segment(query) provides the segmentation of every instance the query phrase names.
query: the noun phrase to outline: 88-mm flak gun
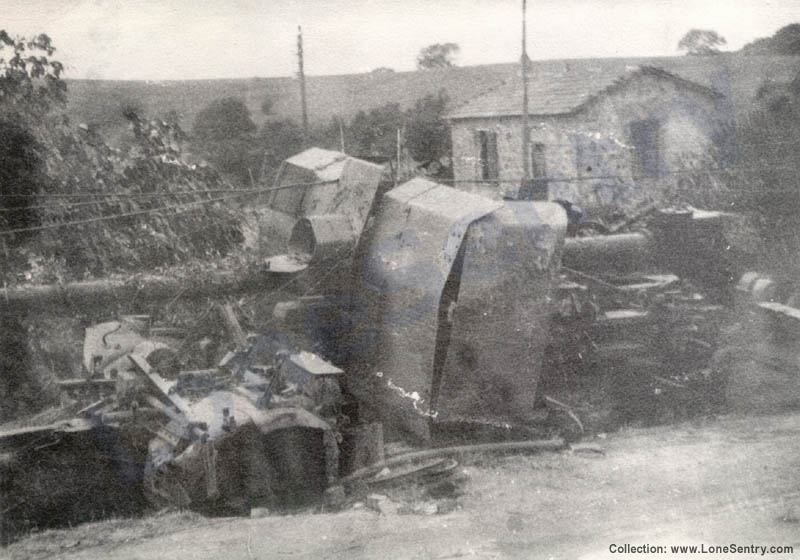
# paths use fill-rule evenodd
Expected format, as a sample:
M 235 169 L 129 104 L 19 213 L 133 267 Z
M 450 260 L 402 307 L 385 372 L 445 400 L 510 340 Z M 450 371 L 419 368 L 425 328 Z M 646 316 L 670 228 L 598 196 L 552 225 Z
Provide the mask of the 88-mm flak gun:
M 102 398 L 87 406 L 76 421 L 0 437 L 8 473 L 41 451 L 42 437 L 66 453 L 82 445 L 94 448 L 109 472 L 118 472 L 122 463 L 142 502 L 190 507 L 209 513 L 246 511 L 253 506 L 276 508 L 309 503 L 336 489 L 339 476 L 381 458 L 380 437 L 374 438 L 375 450 L 354 462 L 348 437 L 368 420 L 379 420 L 392 431 L 430 446 L 454 436 L 533 437 L 553 410 L 565 413 L 579 429 L 606 427 L 598 412 L 605 401 L 622 422 L 659 408 L 703 411 L 720 403 L 727 384 L 718 367 L 720 325 L 729 319 L 742 270 L 727 228 L 732 215 L 697 211 L 653 213 L 645 231 L 567 238 L 567 217 L 562 205 L 546 202 L 493 200 L 419 178 L 395 187 L 383 180 L 383 167 L 335 152 L 312 148 L 284 162 L 273 190 L 257 201 L 262 218 L 263 273 L 255 280 L 228 276 L 211 290 L 218 295 L 241 288 L 274 295 L 270 331 L 249 336 L 238 326 L 232 308 L 219 308 L 234 344 L 234 352 L 203 370 L 185 370 L 181 359 L 184 341 L 135 318 L 98 326 L 87 332 L 86 380 L 64 383 L 74 389 L 89 387 Z M 37 299 L 52 302 L 74 294 L 99 301 L 125 286 L 61 286 L 56 296 L 8 291 L 6 305 L 26 305 Z M 174 293 L 155 282 L 152 299 Z M 25 488 L 17 472 L 5 484 Z M 147 286 L 137 289 L 140 298 L 149 296 Z M 285 299 L 286 286 L 297 295 Z

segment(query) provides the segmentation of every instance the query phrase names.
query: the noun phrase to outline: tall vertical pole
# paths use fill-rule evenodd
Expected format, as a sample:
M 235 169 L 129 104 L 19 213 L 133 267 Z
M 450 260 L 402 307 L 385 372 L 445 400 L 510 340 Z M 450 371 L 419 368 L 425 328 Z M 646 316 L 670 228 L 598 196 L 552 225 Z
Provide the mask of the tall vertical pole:
M 530 179 L 530 170 L 529 151 L 530 135 L 528 117 L 528 59 L 526 42 L 526 0 L 522 0 L 522 44 L 521 67 L 521 73 L 523 85 L 523 98 L 522 102 L 523 106 L 522 123 L 522 150 L 523 172 L 523 183 L 522 188 L 524 192 L 529 188 L 528 183 Z
M 346 153 L 345 139 L 344 132 L 343 121 L 341 116 L 337 116 L 338 125 L 339 129 L 340 141 L 340 150 L 342 153 Z
M 297 39 L 298 53 L 297 51 L 299 70 L 298 75 L 300 84 L 300 88 L 302 109 L 302 120 L 304 140 L 304 145 L 308 140 L 308 119 L 307 112 L 306 89 L 303 59 L 303 52 L 302 31 L 301 26 L 298 25 L 298 35 Z
M 399 175 L 401 163 L 401 131 L 398 127 L 396 134 L 396 151 L 397 171 L 395 177 L 397 178 Z

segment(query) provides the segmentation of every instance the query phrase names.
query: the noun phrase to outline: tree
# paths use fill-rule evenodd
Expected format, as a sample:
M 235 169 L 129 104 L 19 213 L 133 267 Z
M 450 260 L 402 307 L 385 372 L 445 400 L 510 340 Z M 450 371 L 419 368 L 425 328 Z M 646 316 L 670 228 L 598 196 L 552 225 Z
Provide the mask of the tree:
M 716 47 L 723 45 L 728 42 L 714 30 L 706 30 L 692 29 L 684 35 L 678 44 L 678 50 L 685 50 L 687 55 L 698 56 L 704 56 L 720 54 L 721 51 Z
M 257 127 L 252 120 L 248 109 L 243 100 L 233 97 L 214 100 L 210 105 L 200 111 L 196 117 L 193 132 L 195 139 L 201 142 L 212 142 L 241 137 L 256 131 Z
M 269 175 L 275 172 L 282 161 L 302 150 L 304 137 L 302 128 L 290 118 L 285 120 L 267 121 L 260 130 L 257 145 L 262 154 L 262 159 L 260 171 L 262 181 Z
M 263 100 L 260 107 L 262 114 L 268 116 L 272 114 L 274 107 L 275 102 L 272 96 L 266 95 Z
M 742 54 L 751 55 L 796 55 L 800 54 L 800 24 L 796 23 L 781 27 L 772 37 L 760 38 L 744 46 L 741 50 Z
M 397 131 L 403 129 L 405 116 L 398 103 L 389 103 L 373 109 L 368 112 L 360 111 L 353 118 L 348 128 L 348 150 L 357 155 L 392 156 L 396 153 Z
M 40 191 L 46 179 L 42 166 L 42 148 L 33 130 L 41 126 L 44 116 L 55 107 L 63 107 L 66 99 L 66 86 L 61 76 L 64 67 L 61 63 L 50 58 L 55 51 L 50 38 L 45 34 L 38 35 L 32 39 L 14 38 L 5 30 L 0 30 L 0 192 L 3 196 L 0 205 L 14 212 L 3 212 L 2 221 L 4 227 L 12 229 L 29 227 L 37 223 L 36 211 L 32 209 L 30 195 Z
M 797 217 L 800 206 L 800 167 L 796 163 L 796 148 L 800 141 L 800 74 L 791 82 L 780 83 L 768 78 L 764 80 L 747 114 L 738 118 L 735 127 L 726 135 L 729 145 L 723 158 L 708 167 L 722 171 L 727 191 L 716 206 L 748 216 L 757 229 L 757 248 L 752 251 L 758 261 L 748 265 L 749 269 L 766 270 L 789 277 L 797 277 L 798 270 L 797 261 L 793 257 L 800 242 L 800 222 Z M 702 181 L 696 190 L 707 189 L 708 181 Z
M 0 204 L 3 208 L 2 226 L 7 229 L 26 228 L 37 225 L 37 215 L 31 204 L 29 196 L 37 191 L 45 179 L 42 170 L 41 146 L 31 132 L 17 122 L 3 119 L 0 123 L 0 192 L 3 196 Z
M 440 160 L 444 157 L 449 157 L 451 153 L 451 141 L 450 128 L 444 117 L 448 100 L 447 94 L 441 90 L 437 95 L 428 95 L 417 100 L 414 106 L 407 111 L 406 144 L 410 156 L 416 161 L 420 163 Z
M 29 121 L 39 119 L 56 105 L 63 106 L 66 100 L 66 85 L 61 76 L 64 67 L 60 62 L 50 59 L 56 49 L 47 35 L 41 34 L 29 40 L 24 38 L 12 38 L 8 32 L 0 29 L 0 111 L 15 118 L 22 118 Z
M 441 68 L 447 68 L 455 66 L 453 59 L 460 51 L 460 47 L 455 43 L 447 42 L 449 43 L 441 43 L 433 44 L 421 49 L 417 57 L 417 68 L 420 70 L 425 70 Z
M 240 98 L 229 97 L 214 101 L 197 115 L 193 129 L 194 143 L 204 155 L 218 170 L 235 179 L 241 184 L 248 184 L 251 173 L 258 172 L 258 155 L 254 147 L 253 134 L 257 129 L 244 102 Z

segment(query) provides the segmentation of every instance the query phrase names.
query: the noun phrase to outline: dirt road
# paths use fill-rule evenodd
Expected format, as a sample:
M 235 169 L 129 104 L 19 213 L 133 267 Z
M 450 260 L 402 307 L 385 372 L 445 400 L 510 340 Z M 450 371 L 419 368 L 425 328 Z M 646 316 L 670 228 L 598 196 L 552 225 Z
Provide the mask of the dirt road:
M 188 526 L 153 538 L 136 534 L 135 526 L 126 528 L 126 541 L 115 537 L 113 530 L 94 544 L 75 541 L 81 529 L 32 537 L 5 550 L 14 557 L 53 557 L 75 559 L 203 559 L 250 560 L 256 558 L 319 559 L 398 558 L 407 559 L 486 558 L 640 558 L 673 557 L 668 548 L 673 545 L 734 545 L 794 546 L 795 553 L 766 555 L 773 558 L 800 558 L 800 412 L 784 415 L 749 417 L 726 417 L 693 424 L 626 430 L 595 441 L 606 453 L 559 452 L 530 456 L 480 457 L 462 458 L 469 478 L 458 510 L 443 515 L 401 514 L 382 515 L 368 510 L 350 510 L 334 514 L 195 521 Z M 610 552 L 610 545 L 665 545 L 667 552 L 655 554 L 623 554 Z M 761 553 L 713 554 L 676 555 L 681 558 L 758 558 Z

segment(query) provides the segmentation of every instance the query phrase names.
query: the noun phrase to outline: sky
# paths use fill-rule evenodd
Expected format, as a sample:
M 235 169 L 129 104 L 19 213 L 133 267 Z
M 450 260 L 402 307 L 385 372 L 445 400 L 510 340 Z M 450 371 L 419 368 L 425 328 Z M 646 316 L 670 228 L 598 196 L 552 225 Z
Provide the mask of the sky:
M 0 26 L 13 35 L 29 36 L 41 32 L 49 34 L 58 50 L 55 57 L 66 64 L 68 78 L 152 80 L 291 76 L 297 71 L 297 26 L 302 24 L 306 74 L 314 75 L 368 72 L 379 67 L 413 71 L 418 50 L 433 43 L 455 42 L 460 46 L 456 64 L 471 65 L 518 61 L 521 41 L 521 0 L 0 0 Z M 728 40 L 727 49 L 735 50 L 755 38 L 771 35 L 782 26 L 800 21 L 800 0 L 528 0 L 528 49 L 531 59 L 677 55 L 677 42 L 690 28 L 713 29 Z

